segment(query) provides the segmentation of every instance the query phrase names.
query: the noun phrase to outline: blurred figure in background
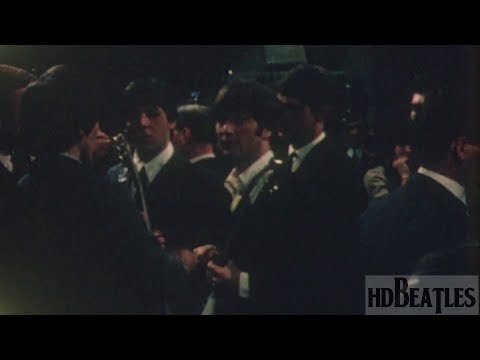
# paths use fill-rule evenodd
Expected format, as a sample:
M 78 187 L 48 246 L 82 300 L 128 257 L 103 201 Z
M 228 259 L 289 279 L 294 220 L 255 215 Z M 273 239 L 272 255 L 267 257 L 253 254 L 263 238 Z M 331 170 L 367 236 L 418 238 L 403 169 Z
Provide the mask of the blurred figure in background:
M 0 64 L 0 187 L 3 191 L 4 187 L 10 186 L 17 181 L 23 174 L 26 169 L 25 164 L 15 161 L 15 156 L 14 149 L 16 145 L 21 98 L 24 91 L 23 88 L 29 83 L 34 80 L 34 76 L 23 69 L 7 65 Z
M 405 185 L 396 190 L 387 197 L 373 204 L 362 217 L 362 241 L 366 245 L 368 262 L 367 273 L 379 275 L 412 274 L 421 258 L 431 253 L 450 249 L 460 246 L 469 240 L 471 231 L 471 219 L 468 210 L 468 200 L 465 187 L 468 183 L 480 154 L 479 143 L 471 129 L 472 118 L 471 105 L 463 95 L 454 89 L 446 87 L 424 93 L 420 102 L 415 104 L 415 115 L 414 119 L 415 133 L 414 147 L 418 157 L 420 166 Z M 411 116 L 407 121 L 413 121 Z
M 224 167 L 224 165 L 215 154 L 215 145 L 216 141 L 215 124 L 211 117 L 210 110 L 207 106 L 196 104 L 186 104 L 178 107 L 172 141 L 175 147 L 192 163 L 210 172 L 223 181 L 227 175 L 227 171 Z

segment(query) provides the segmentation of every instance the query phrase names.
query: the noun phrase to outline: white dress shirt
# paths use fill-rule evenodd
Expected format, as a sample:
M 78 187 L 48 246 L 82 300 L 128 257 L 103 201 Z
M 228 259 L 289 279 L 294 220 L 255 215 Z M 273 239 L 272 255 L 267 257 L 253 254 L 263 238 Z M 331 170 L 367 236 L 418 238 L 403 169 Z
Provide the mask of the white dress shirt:
M 81 163 L 81 161 L 77 156 L 73 155 L 72 154 L 67 152 L 62 152 L 64 153 L 60 153 L 60 155 L 65 157 L 68 158 L 69 158 L 79 163 Z
M 4 166 L 10 173 L 13 171 L 13 165 L 11 159 L 11 154 L 0 152 L 0 161 Z
M 238 204 L 244 195 L 248 195 L 244 192 L 249 188 L 253 179 L 262 171 L 266 168 L 274 156 L 273 152 L 269 150 L 252 164 L 245 170 L 239 174 L 237 168 L 234 168 L 230 173 L 225 181 L 224 186 L 228 190 L 232 197 L 232 201 L 230 211 L 234 212 Z M 249 194 L 248 193 L 252 205 L 272 172 L 267 172 L 259 178 Z
M 269 150 L 246 169 L 246 170 L 239 174 L 238 173 L 236 168 L 233 169 L 225 181 L 225 187 L 232 196 L 231 210 L 233 213 L 245 192 L 251 184 L 252 180 L 262 171 L 266 168 L 274 156 L 273 152 Z M 245 272 L 240 272 L 239 279 L 238 296 L 245 298 L 250 298 L 249 277 L 249 273 Z M 253 204 L 264 185 L 273 171 L 268 171 L 257 179 L 257 183 L 252 189 L 249 194 L 251 203 Z M 215 298 L 213 294 L 211 294 L 201 315 L 213 315 L 215 312 Z
M 418 168 L 418 173 L 425 175 L 432 179 L 441 185 L 450 192 L 465 205 L 467 205 L 466 201 L 466 197 L 465 188 L 460 184 L 456 181 L 438 173 L 427 169 L 423 167 Z

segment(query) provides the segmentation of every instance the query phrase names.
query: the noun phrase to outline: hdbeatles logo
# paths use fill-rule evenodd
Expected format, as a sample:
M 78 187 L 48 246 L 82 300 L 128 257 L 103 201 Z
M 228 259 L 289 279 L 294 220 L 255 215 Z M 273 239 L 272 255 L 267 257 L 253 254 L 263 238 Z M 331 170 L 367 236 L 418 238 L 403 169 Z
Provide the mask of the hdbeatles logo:
M 365 297 L 365 315 L 479 315 L 479 276 L 474 276 L 366 276 Z

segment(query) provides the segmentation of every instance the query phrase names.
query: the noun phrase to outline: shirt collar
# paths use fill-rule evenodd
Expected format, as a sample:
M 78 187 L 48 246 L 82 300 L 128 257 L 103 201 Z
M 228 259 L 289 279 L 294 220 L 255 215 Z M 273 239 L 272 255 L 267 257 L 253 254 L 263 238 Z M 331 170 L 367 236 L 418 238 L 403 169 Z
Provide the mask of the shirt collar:
M 304 159 L 313 148 L 326 138 L 326 134 L 327 133 L 323 132 L 312 141 L 306 145 L 294 151 L 300 161 Z
M 142 168 L 145 167 L 146 174 L 149 182 L 153 181 L 153 180 L 165 164 L 170 160 L 174 153 L 173 145 L 170 141 L 166 148 L 156 156 L 148 162 L 146 163 L 140 160 L 139 156 L 137 151 L 134 152 L 133 161 L 137 170 L 137 171 L 141 171 Z
M 427 169 L 423 167 L 418 168 L 418 173 L 422 174 L 432 179 L 441 185 L 449 191 L 465 205 L 466 205 L 466 197 L 465 188 L 460 184 L 456 181 L 438 173 Z
M 13 170 L 13 165 L 11 161 L 11 154 L 4 153 L 0 151 L 0 161 L 9 172 L 12 172 Z
M 363 155 L 363 151 L 361 148 L 349 147 L 346 152 L 347 156 L 351 159 L 357 158 L 358 159 L 362 159 Z
M 267 167 L 274 155 L 272 150 L 270 150 L 263 155 L 253 163 L 244 171 L 238 175 L 236 167 L 232 170 L 225 181 L 225 186 L 230 193 L 241 193 L 245 191 L 249 186 L 252 180 L 263 170 Z
M 215 155 L 211 153 L 207 154 L 205 154 L 194 157 L 190 159 L 190 163 L 196 163 L 202 160 L 206 159 L 215 158 Z
M 68 158 L 69 158 L 79 163 L 81 163 L 80 159 L 77 157 L 67 152 L 62 152 L 64 153 L 60 153 L 60 155 L 65 157 Z

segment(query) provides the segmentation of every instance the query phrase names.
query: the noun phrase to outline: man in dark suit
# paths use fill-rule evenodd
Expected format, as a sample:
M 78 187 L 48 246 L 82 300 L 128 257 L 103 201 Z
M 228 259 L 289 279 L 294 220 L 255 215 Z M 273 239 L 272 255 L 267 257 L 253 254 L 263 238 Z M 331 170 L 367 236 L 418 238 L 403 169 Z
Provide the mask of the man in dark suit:
M 165 246 L 172 258 L 173 263 L 178 262 L 178 273 L 172 274 L 166 279 L 178 293 L 168 295 L 171 299 L 170 304 L 174 313 L 195 313 L 201 311 L 201 305 L 194 294 L 188 291 L 195 291 L 189 284 L 192 280 L 186 276 L 196 265 L 196 258 L 192 250 L 196 247 L 213 241 L 216 217 L 219 212 L 215 194 L 212 189 L 211 178 L 203 171 L 186 160 L 173 146 L 170 139 L 171 131 L 174 127 L 175 111 L 175 99 L 167 85 L 153 78 L 135 80 L 127 86 L 125 93 L 125 102 L 127 106 L 128 138 L 133 146 L 133 165 L 138 173 L 144 191 L 151 227 L 165 239 Z M 132 184 L 131 170 L 121 163 L 109 170 L 109 176 L 112 181 L 119 183 L 139 202 L 139 192 Z M 143 210 L 139 204 L 139 209 Z
M 362 188 L 361 177 L 343 151 L 342 146 L 328 129 L 336 127 L 339 99 L 337 80 L 326 70 L 318 66 L 302 65 L 292 70 L 281 83 L 278 90 L 278 97 L 289 113 L 289 120 L 285 127 L 285 134 L 290 140 L 293 147 L 288 165 L 286 184 L 281 192 L 284 212 L 282 216 L 284 223 L 280 237 L 286 249 L 291 249 L 287 260 L 290 269 L 285 273 L 285 281 L 290 284 L 283 305 L 288 313 L 345 314 L 358 312 L 361 300 L 360 281 L 360 266 L 356 255 L 358 246 L 357 233 L 358 218 L 365 205 L 365 195 Z
M 224 185 L 230 195 L 229 205 L 231 216 L 229 222 L 231 226 L 230 235 L 223 252 L 228 264 L 221 264 L 211 261 L 208 266 L 214 275 L 214 279 L 217 284 L 217 301 L 214 314 L 244 314 L 261 313 L 267 311 L 258 303 L 258 293 L 250 291 L 254 282 L 264 273 L 263 269 L 268 266 L 267 260 L 271 246 L 269 237 L 265 237 L 264 227 L 271 223 L 267 220 L 273 214 L 269 209 L 271 197 L 276 190 L 276 178 L 274 174 L 280 163 L 271 149 L 270 140 L 277 122 L 281 121 L 282 111 L 274 92 L 257 83 L 233 83 L 218 98 L 213 110 L 215 118 L 220 125 L 224 124 L 232 130 L 231 145 L 231 153 L 234 165 L 226 179 Z
M 198 234 L 198 230 L 193 222 L 196 217 L 196 211 L 200 205 L 198 192 L 203 184 L 198 169 L 191 164 L 173 147 L 170 137 L 171 131 L 174 127 L 175 107 L 175 100 L 166 85 L 153 78 L 135 80 L 127 88 L 125 92 L 125 101 L 127 105 L 127 113 L 128 139 L 133 148 L 133 161 L 144 189 L 148 209 L 153 229 L 161 230 L 166 239 L 167 249 L 191 248 L 201 244 Z M 132 194 L 138 201 L 138 193 L 132 186 L 130 174 L 122 162 L 109 170 L 109 176 L 114 182 L 121 183 L 130 188 Z M 191 226 L 184 225 L 191 222 Z
M 362 217 L 362 240 L 365 245 L 365 256 L 368 260 L 367 275 L 411 275 L 429 254 L 447 253 L 453 249 L 462 247 L 467 242 L 471 219 L 469 218 L 465 186 L 480 152 L 479 142 L 471 137 L 472 133 L 468 128 L 470 108 L 464 97 L 449 89 L 443 89 L 414 94 L 412 98 L 412 110 L 410 121 L 414 123 L 417 131 L 417 142 L 415 146 L 418 153 L 421 166 L 404 186 L 370 208 Z
M 162 314 L 163 285 L 160 271 L 165 258 L 160 246 L 146 232 L 131 202 L 109 183 L 96 176 L 89 164 L 108 138 L 102 131 L 98 122 L 101 111 L 91 83 L 87 82 L 85 74 L 63 66 L 50 73 L 48 78 L 28 86 L 22 103 L 21 142 L 36 159 L 30 171 L 19 183 L 19 205 L 16 214 L 22 225 L 17 228 L 15 240 L 8 245 L 9 274 L 3 284 L 11 306 L 7 312 L 19 314 Z
M 296 149 L 296 158 L 292 157 L 283 169 L 277 169 L 273 188 L 268 189 L 277 193 L 265 202 L 265 208 L 256 214 L 257 222 L 250 233 L 244 233 L 243 241 L 249 241 L 257 246 L 257 251 L 250 251 L 256 258 L 250 282 L 249 294 L 256 310 L 260 313 L 310 314 L 315 313 L 346 313 L 354 311 L 350 292 L 344 288 L 352 289 L 359 269 L 354 264 L 355 242 L 354 231 L 356 221 L 361 209 L 360 199 L 361 181 L 354 176 L 353 169 L 342 150 L 326 137 L 325 126 L 329 118 L 329 107 L 334 104 L 329 83 L 323 70 L 309 67 L 302 67 L 292 72 L 283 84 L 278 98 L 290 112 L 289 121 L 281 127 Z M 222 269 L 215 268 L 218 277 L 233 278 L 240 273 L 233 262 Z M 354 295 L 358 298 L 362 296 L 358 290 Z

